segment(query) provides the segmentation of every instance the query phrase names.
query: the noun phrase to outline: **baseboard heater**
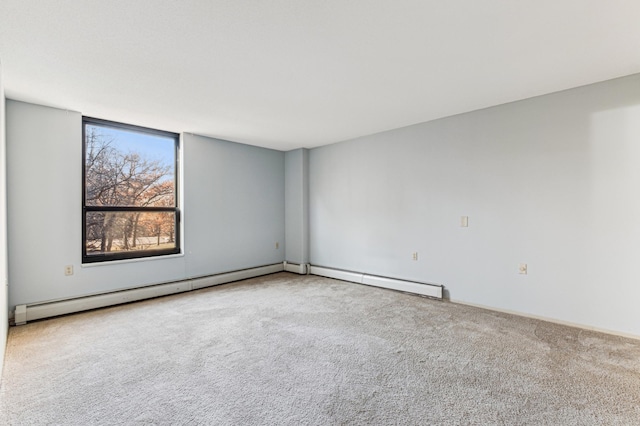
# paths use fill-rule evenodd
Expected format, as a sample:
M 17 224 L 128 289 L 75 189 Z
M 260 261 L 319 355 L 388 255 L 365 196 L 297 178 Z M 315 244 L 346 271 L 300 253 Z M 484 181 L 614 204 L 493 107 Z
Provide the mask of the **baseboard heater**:
M 235 271 L 202 277 L 192 278 L 176 282 L 154 285 L 71 299 L 27 305 L 19 305 L 15 307 L 14 320 L 16 325 L 22 325 L 30 321 L 78 312 L 115 305 L 194 290 L 217 285 L 284 271 L 284 263 L 278 263 L 270 265 Z
M 288 272 L 296 273 L 302 275 L 306 275 L 309 273 L 309 269 L 310 265 L 308 264 L 301 264 L 285 261 L 284 264 L 284 270 Z
M 443 299 L 443 286 L 435 284 L 415 282 L 366 274 L 362 273 L 324 267 L 316 266 L 311 265 L 310 268 L 310 274 L 316 275 L 373 286 L 391 289 L 399 291 L 417 294 L 439 299 Z

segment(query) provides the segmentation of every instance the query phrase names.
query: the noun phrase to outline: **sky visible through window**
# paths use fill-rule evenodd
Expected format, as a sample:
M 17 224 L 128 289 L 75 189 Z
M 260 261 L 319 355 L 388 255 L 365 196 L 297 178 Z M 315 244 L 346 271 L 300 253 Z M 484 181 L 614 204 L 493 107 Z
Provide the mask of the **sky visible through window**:
M 155 135 L 145 134 L 133 131 L 103 126 L 96 126 L 88 124 L 87 130 L 94 129 L 106 139 L 113 139 L 112 146 L 123 153 L 136 152 L 142 157 L 151 160 L 157 160 L 161 165 L 173 167 L 175 155 L 175 144 L 172 138 Z

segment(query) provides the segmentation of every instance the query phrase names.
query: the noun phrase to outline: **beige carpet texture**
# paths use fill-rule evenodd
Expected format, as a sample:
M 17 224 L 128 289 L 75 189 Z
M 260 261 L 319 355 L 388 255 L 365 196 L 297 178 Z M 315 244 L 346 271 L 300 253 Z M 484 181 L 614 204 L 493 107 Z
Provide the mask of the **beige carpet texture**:
M 0 395 L 0 424 L 7 425 L 516 425 L 640 425 L 640 341 L 321 277 L 280 273 L 177 295 L 36 322 L 11 328 Z

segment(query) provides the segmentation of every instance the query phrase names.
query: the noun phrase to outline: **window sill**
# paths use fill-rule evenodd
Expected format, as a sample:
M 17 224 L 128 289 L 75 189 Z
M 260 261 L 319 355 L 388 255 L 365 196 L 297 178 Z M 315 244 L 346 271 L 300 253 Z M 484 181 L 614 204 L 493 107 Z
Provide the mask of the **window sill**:
M 159 256 L 141 257 L 142 258 L 127 259 L 115 260 L 100 262 L 85 263 L 81 264 L 81 268 L 89 268 L 121 264 L 142 262 L 149 261 L 154 261 L 171 259 L 176 258 L 184 257 L 184 253 L 177 254 L 171 254 Z

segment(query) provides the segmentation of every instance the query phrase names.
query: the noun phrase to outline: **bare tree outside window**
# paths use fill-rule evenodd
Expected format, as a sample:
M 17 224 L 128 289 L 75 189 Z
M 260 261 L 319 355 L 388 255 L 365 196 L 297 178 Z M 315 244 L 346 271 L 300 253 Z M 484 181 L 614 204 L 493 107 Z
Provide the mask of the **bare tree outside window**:
M 83 261 L 89 262 L 179 253 L 178 239 L 177 176 L 176 158 L 178 135 L 165 132 L 98 120 L 85 117 L 83 121 L 84 147 L 84 198 L 83 209 L 84 227 L 83 238 L 84 242 Z

